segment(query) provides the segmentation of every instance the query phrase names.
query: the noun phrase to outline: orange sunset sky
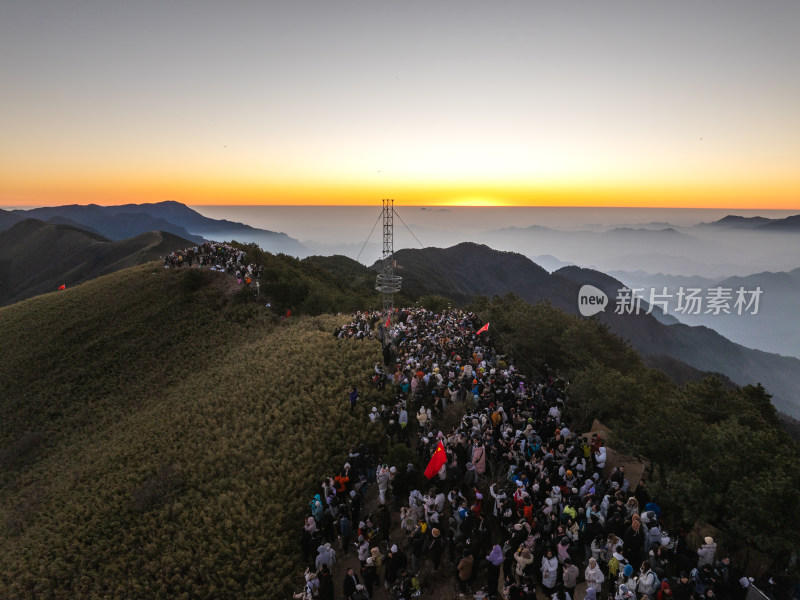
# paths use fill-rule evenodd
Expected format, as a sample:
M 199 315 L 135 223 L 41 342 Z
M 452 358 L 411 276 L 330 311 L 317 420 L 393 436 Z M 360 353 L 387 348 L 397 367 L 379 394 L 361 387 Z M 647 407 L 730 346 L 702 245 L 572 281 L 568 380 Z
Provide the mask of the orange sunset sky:
M 0 150 L 0 207 L 175 200 L 189 204 L 375 204 L 390 196 L 400 205 L 637 206 L 800 209 L 800 78 L 795 76 L 800 48 L 800 4 L 791 0 L 762 2 L 477 2 L 302 2 L 282 3 L 146 2 L 4 3 L 0 9 L 0 51 L 4 88 Z

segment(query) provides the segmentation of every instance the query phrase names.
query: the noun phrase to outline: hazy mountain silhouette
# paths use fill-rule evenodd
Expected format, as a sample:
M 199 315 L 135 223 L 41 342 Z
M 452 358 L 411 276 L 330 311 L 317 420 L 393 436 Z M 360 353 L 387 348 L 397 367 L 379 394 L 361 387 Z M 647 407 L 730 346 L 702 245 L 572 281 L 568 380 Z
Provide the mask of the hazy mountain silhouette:
M 501 295 L 512 291 L 529 302 L 550 301 L 554 306 L 573 312 L 578 288 L 570 281 L 559 276 L 552 276 L 544 269 L 521 254 L 494 250 L 486 246 L 469 242 L 465 242 L 449 248 L 427 248 L 423 250 L 405 249 L 397 251 L 394 255 L 397 262 L 395 273 L 403 278 L 403 290 L 413 295 L 435 294 L 449 297 L 459 304 L 463 304 L 476 295 Z M 373 268 L 380 269 L 380 263 L 376 263 Z
M 680 321 L 690 325 L 708 326 L 733 341 L 752 348 L 800 358 L 800 321 L 798 317 L 798 299 L 800 295 L 800 268 L 787 272 L 762 272 L 744 276 L 711 279 L 694 276 L 690 277 L 636 272 L 615 271 L 610 274 L 634 288 L 644 289 L 646 295 L 651 287 L 660 292 L 665 286 L 670 294 L 676 294 L 679 289 L 697 288 L 706 290 L 720 287 L 731 291 L 731 295 L 735 298 L 740 288 L 748 293 L 760 289 L 761 293 L 757 314 L 748 311 L 740 315 L 732 306 L 730 313 L 686 315 L 679 315 Z
M 127 211 L 118 206 L 108 207 L 92 204 L 88 205 L 68 205 L 53 207 L 45 207 L 13 211 L 23 218 L 31 218 L 47 221 L 54 219 L 67 219 L 81 227 L 97 232 L 111 240 L 123 240 L 150 231 L 165 231 L 194 242 L 203 242 L 202 236 L 192 234 L 182 226 L 143 212 Z
M 800 416 L 800 360 L 752 349 L 733 342 L 708 327 L 692 327 L 678 323 L 670 316 L 660 318 L 673 324 L 662 323 L 654 314 L 645 314 L 648 304 L 642 301 L 640 315 L 617 315 L 613 309 L 618 290 L 624 286 L 621 282 L 601 272 L 572 266 L 564 267 L 550 274 L 526 257 L 516 253 L 496 251 L 486 246 L 470 243 L 464 243 L 447 249 L 401 250 L 395 253 L 397 265 L 396 273 L 404 277 L 402 289 L 413 294 L 437 294 L 449 297 L 461 305 L 477 294 L 492 296 L 513 292 L 529 302 L 549 301 L 552 305 L 574 314 L 578 314 L 577 293 L 582 284 L 591 284 L 604 291 L 609 297 L 610 307 L 595 317 L 608 325 L 612 331 L 628 341 L 643 356 L 664 355 L 685 363 L 697 370 L 724 374 L 737 384 L 762 383 L 773 396 L 773 402 L 778 409 L 793 416 Z
M 178 202 L 168 201 L 156 203 L 113 206 L 85 205 L 70 205 L 10 211 L 20 219 L 34 218 L 46 221 L 57 219 L 98 233 L 112 240 L 126 239 L 150 231 L 162 231 L 171 233 L 196 243 L 209 239 L 220 241 L 235 240 L 248 243 L 252 242 L 271 252 L 299 255 L 307 254 L 305 247 L 298 241 L 285 234 L 256 228 L 240 223 L 224 220 L 211 219 Z M 0 229 L 13 225 L 12 221 L 5 227 L 0 219 Z
M 759 227 L 757 230 L 767 232 L 786 232 L 791 233 L 796 232 L 800 232 L 800 215 L 795 215 L 782 219 L 774 220 Z
M 721 219 L 711 222 L 705 222 L 697 224 L 696 227 L 732 228 L 754 229 L 766 224 L 773 222 L 773 219 L 758 216 L 752 217 L 746 217 L 735 215 L 727 215 Z
M 717 221 L 700 223 L 694 227 L 706 228 L 733 229 L 749 229 L 764 232 L 796 232 L 800 231 L 800 214 L 778 219 L 772 219 L 764 217 L 745 217 L 734 215 L 729 215 Z
M 628 341 L 643 356 L 664 354 L 685 362 L 696 369 L 724 374 L 737 384 L 762 383 L 773 396 L 773 402 L 778 409 L 793 416 L 800 416 L 800 360 L 750 348 L 732 341 L 706 326 L 691 326 L 679 323 L 667 324 L 662 323 L 652 315 L 619 315 L 608 309 L 597 317 L 608 325 L 613 331 Z M 592 270 L 566 266 L 555 273 L 579 282 L 587 282 L 601 289 L 611 298 L 623 284 L 607 275 Z M 642 312 L 646 311 L 647 304 L 642 302 Z
M 165 232 L 149 232 L 124 240 L 112 241 L 96 233 L 92 233 L 72 226 L 46 223 L 35 219 L 26 219 L 0 233 L 0 305 L 10 304 L 40 294 L 55 291 L 62 284 L 71 287 L 84 281 L 128 267 L 157 259 L 173 251 L 192 245 L 189 241 Z
M 102 236 L 103 234 L 99 231 L 88 225 L 83 224 L 63 216 L 57 215 L 46 220 L 45 222 L 53 224 L 67 225 L 93 233 L 97 234 Z
M 25 218 L 19 215 L 15 212 L 2 209 L 0 209 L 0 231 L 7 229 Z
M 264 250 L 275 253 L 283 253 L 295 256 L 306 256 L 308 252 L 304 245 L 297 240 L 283 233 L 257 228 L 245 224 L 224 219 L 213 219 L 202 215 L 196 211 L 181 203 L 173 201 L 164 201 L 159 203 L 123 205 L 117 208 L 129 213 L 145 213 L 179 225 L 193 234 L 209 239 L 219 241 L 227 241 L 234 240 L 247 243 L 256 243 Z

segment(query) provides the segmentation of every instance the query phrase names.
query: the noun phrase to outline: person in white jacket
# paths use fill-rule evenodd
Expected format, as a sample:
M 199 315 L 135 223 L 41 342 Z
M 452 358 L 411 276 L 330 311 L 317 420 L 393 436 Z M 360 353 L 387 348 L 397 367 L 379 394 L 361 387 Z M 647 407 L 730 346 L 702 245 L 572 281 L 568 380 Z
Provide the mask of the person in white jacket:
M 493 483 L 490 487 L 490 493 L 495 500 L 493 510 L 493 514 L 495 517 L 499 517 L 502 509 L 503 502 L 507 497 L 506 493 L 502 490 L 499 494 L 494 489 L 496 484 Z
M 598 594 L 601 590 L 605 577 L 595 558 L 590 558 L 584 573 L 585 579 L 587 586 L 593 588 Z
M 542 586 L 547 597 L 554 593 L 556 585 L 558 572 L 558 561 L 554 556 L 552 550 L 548 549 L 546 555 L 542 557 L 541 568 L 540 568 L 542 575 Z
M 706 536 L 704 539 L 704 544 L 697 550 L 698 560 L 698 569 L 700 569 L 706 565 L 713 565 L 715 561 L 715 557 L 717 545 L 711 536 Z
M 606 461 L 606 449 L 604 445 L 600 445 L 596 452 L 594 454 L 595 463 L 598 470 L 604 469 Z

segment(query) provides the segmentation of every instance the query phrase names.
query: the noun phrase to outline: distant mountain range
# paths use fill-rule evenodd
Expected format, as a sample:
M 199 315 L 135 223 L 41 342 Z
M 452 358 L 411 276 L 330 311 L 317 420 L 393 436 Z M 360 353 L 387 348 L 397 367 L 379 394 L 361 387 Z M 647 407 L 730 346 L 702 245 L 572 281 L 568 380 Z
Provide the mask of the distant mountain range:
M 241 242 L 255 242 L 268 252 L 305 255 L 309 250 L 289 236 L 225 220 L 210 219 L 175 201 L 151 204 L 104 207 L 93 205 L 0 211 L 0 305 L 54 290 L 63 283 L 72 285 L 118 269 L 154 259 L 203 239 L 235 239 Z M 722 286 L 770 289 L 762 301 L 780 305 L 775 317 L 760 323 L 753 318 L 751 337 L 734 342 L 708 327 L 693 327 L 676 322 L 673 316 L 660 314 L 618 315 L 610 309 L 596 316 L 649 360 L 664 364 L 673 359 L 698 370 L 722 373 L 738 384 L 762 382 L 770 393 L 777 408 L 791 415 L 800 417 L 800 360 L 752 349 L 761 336 L 778 337 L 790 346 L 800 341 L 795 310 L 800 284 L 800 270 L 776 274 L 766 273 L 721 281 Z M 565 265 L 551 273 L 519 253 L 497 250 L 475 243 L 462 243 L 449 248 L 404 249 L 396 252 L 397 274 L 404 276 L 403 290 L 413 296 L 438 293 L 462 305 L 478 293 L 489 296 L 513 292 L 529 302 L 545 301 L 576 315 L 578 288 L 588 283 L 604 291 L 612 301 L 624 283 L 597 270 Z M 605 232 L 580 232 L 613 247 L 623 238 L 634 238 L 657 254 L 671 247 L 686 248 L 698 243 L 700 239 L 668 227 L 658 230 L 618 228 Z M 536 226 L 526 229 L 510 228 L 493 232 L 499 238 L 547 237 L 546 247 L 556 254 L 560 246 L 569 245 L 575 232 L 563 232 Z M 744 221 L 752 231 L 786 231 L 798 220 L 799 216 L 785 219 Z M 740 228 L 743 218 L 724 218 L 715 227 Z M 720 320 L 698 322 L 725 331 L 725 322 L 739 326 L 744 322 Z M 560 261 L 551 255 L 544 257 L 550 268 L 558 267 Z M 32 215 L 49 222 L 29 219 Z
M 24 210 L 0 211 L 0 231 L 24 219 L 33 218 L 52 223 L 72 225 L 101 235 L 111 240 L 121 240 L 152 231 L 164 231 L 196 243 L 208 239 L 219 241 L 235 240 L 246 243 L 256 243 L 267 251 L 298 256 L 308 254 L 307 249 L 297 240 L 283 233 L 255 228 L 244 224 L 221 219 L 212 219 L 204 216 L 183 204 L 172 201 L 155 203 L 112 206 L 86 205 L 69 205 L 54 207 L 46 207 Z
M 705 223 L 701 223 L 695 226 L 699 228 L 726 228 L 760 230 L 771 232 L 800 232 L 800 215 L 795 215 L 779 219 L 773 219 L 762 217 L 745 217 L 733 215 L 729 215 L 717 221 Z
M 463 303 L 476 294 L 491 296 L 512 292 L 532 303 L 545 301 L 572 314 L 578 314 L 578 291 L 583 284 L 591 284 L 604 291 L 612 303 L 623 283 L 601 272 L 572 266 L 564 267 L 551 274 L 522 255 L 494 250 L 488 247 L 472 243 L 463 243 L 447 249 L 400 250 L 394 254 L 398 265 L 395 273 L 403 277 L 403 289 L 410 294 L 437 294 L 453 298 L 456 302 Z M 648 361 L 664 364 L 664 356 L 705 372 L 721 373 L 737 384 L 762 383 L 773 396 L 773 402 L 778 409 L 794 417 L 800 416 L 800 360 L 752 349 L 733 342 L 708 327 L 693 327 L 678 323 L 664 324 L 653 314 L 645 314 L 648 303 L 642 302 L 641 314 L 619 315 L 609 308 L 595 317 L 608 325 L 612 331 L 630 343 Z
M 25 219 L 0 233 L 0 305 L 9 304 L 44 293 L 56 291 L 60 285 L 74 286 L 87 280 L 125 268 L 157 259 L 173 251 L 187 247 L 193 243 L 171 233 L 154 231 L 140 234 L 124 240 L 112 241 L 96 233 L 68 225 L 49 223 L 34 219 Z
M 695 276 L 689 277 L 661 274 L 650 274 L 639 271 L 634 272 L 614 271 L 609 274 L 633 288 L 643 289 L 646 296 L 651 288 L 661 292 L 665 286 L 668 293 L 675 295 L 680 288 L 699 288 L 704 290 L 721 287 L 735 292 L 741 288 L 747 291 L 760 289 L 762 293 L 759 299 L 758 313 L 738 315 L 733 309 L 730 314 L 721 313 L 717 315 L 707 313 L 678 315 L 680 321 L 689 325 L 700 325 L 712 328 L 731 340 L 749 347 L 800 358 L 800 321 L 798 313 L 800 309 L 800 268 L 785 272 L 763 272 L 741 277 L 732 277 L 712 279 Z

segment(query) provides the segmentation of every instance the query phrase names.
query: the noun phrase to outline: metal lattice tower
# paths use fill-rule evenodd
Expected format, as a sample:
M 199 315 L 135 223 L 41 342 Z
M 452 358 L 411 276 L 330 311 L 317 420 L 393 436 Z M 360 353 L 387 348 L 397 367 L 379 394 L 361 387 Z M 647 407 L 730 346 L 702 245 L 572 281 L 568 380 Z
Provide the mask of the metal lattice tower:
M 395 262 L 393 258 L 393 219 L 394 211 L 393 207 L 394 199 L 383 199 L 383 210 L 382 214 L 383 220 L 383 252 L 382 256 L 383 270 L 377 277 L 376 286 L 376 290 L 383 294 L 383 311 L 384 315 L 389 316 L 393 310 L 393 294 L 399 292 L 403 278 L 394 275 Z

